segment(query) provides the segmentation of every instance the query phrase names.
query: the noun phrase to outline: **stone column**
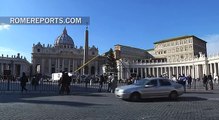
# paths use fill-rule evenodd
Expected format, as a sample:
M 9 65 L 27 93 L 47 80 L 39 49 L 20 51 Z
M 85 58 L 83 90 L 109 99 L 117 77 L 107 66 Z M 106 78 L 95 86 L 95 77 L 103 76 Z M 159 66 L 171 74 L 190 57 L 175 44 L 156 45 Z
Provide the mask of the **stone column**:
M 167 73 L 167 67 L 164 68 L 165 73 Z
M 141 69 L 141 78 L 143 78 L 143 68 L 139 68 Z
M 45 73 L 45 59 L 42 59 L 41 64 L 42 65 L 40 69 L 40 73 L 43 74 Z
M 213 70 L 212 69 L 212 63 L 210 63 L 210 73 L 208 74 L 212 74 Z
M 136 68 L 137 70 L 137 74 L 136 72 L 137 76 L 137 78 L 139 74 L 138 67 Z
M 189 75 L 187 73 L 187 68 L 186 70 L 187 66 L 184 66 L 184 70 L 185 76 Z
M 214 63 L 214 73 L 212 73 L 213 77 L 212 75 L 213 78 L 216 73 L 217 75 L 216 64 L 217 63 Z
M 180 67 L 176 66 L 176 73 L 177 71 L 176 75 L 177 79 L 179 76 L 179 68 Z
M 57 69 L 58 67 L 57 71 L 60 72 L 60 59 L 58 57 L 57 62 L 57 66 L 58 64 Z
M 73 74 L 75 70 L 75 66 L 74 59 L 72 59 L 72 68 Z
M 156 68 L 152 67 L 152 73 L 155 78 L 155 69 Z
M 199 78 L 199 73 L 200 75 L 199 69 L 199 65 L 197 65 L 197 74 L 196 78 Z
M 151 68 L 149 66 L 148 71 L 148 73 L 151 77 Z
M 51 73 L 51 59 L 49 59 L 49 76 Z
M 161 75 L 163 75 L 163 67 L 159 68 L 161 69 Z
M 65 65 L 64 67 L 65 63 L 64 65 L 65 59 L 63 57 L 62 62 L 62 71 L 64 71 L 64 69 Z
M 170 80 L 171 78 L 171 67 L 168 68 L 169 70 L 168 76 Z
M 145 69 L 145 78 L 147 75 L 147 68 L 143 68 Z
M 172 67 L 172 75 L 171 76 L 175 74 L 175 67 Z

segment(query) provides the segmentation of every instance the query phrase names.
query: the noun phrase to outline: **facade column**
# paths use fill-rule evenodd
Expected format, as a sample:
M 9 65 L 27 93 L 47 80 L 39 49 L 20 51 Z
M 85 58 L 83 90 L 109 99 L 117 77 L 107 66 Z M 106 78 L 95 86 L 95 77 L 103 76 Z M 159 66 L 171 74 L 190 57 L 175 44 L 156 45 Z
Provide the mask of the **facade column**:
M 185 76 L 188 76 L 187 72 L 187 68 L 186 70 L 187 66 L 184 66 L 184 72 Z
M 214 63 L 214 73 L 212 73 L 212 77 L 215 77 L 213 76 L 217 74 L 216 66 L 216 63 Z
M 64 63 L 65 59 L 63 57 L 62 62 L 62 71 L 64 71 L 64 66 L 65 64 Z
M 201 77 L 198 75 L 200 74 L 199 69 L 199 65 L 197 65 L 197 74 L 196 78 L 197 78 Z
M 157 77 L 159 77 L 159 67 L 155 68 L 158 70 L 156 70 L 157 72 Z
M 203 74 L 206 74 L 206 65 L 204 64 L 202 64 L 203 68 L 202 66 L 203 70 Z
M 182 75 L 183 74 L 182 67 L 181 65 L 180 67 L 180 74 Z
M 155 69 L 156 68 L 152 67 L 152 73 L 155 78 Z
M 137 74 L 136 72 L 137 76 L 137 78 L 139 74 L 138 67 L 136 68 L 137 70 Z
M 145 69 L 145 79 L 148 75 L 147 72 L 147 68 L 143 68 Z
M 191 66 L 188 66 L 188 74 L 191 75 Z
M 70 69 L 71 62 L 69 58 L 68 61 L 68 72 L 72 71 Z
M 169 73 L 168 74 L 169 79 L 171 79 L 171 67 L 168 67 L 169 71 L 168 69 Z
M 148 71 L 148 73 L 151 77 L 151 68 L 149 66 Z
M 170 76 L 175 75 L 175 67 L 172 67 L 172 75 Z
M 49 76 L 51 73 L 51 59 L 49 59 Z
M 58 63 L 57 69 L 58 67 L 57 71 L 60 72 L 60 59 L 58 57 L 58 62 L 57 65 Z
M 212 72 L 212 63 L 210 63 L 210 73 L 208 74 L 212 74 L 213 70 Z
M 42 59 L 41 63 L 42 65 L 40 69 L 40 73 L 42 74 L 46 73 L 44 72 L 45 70 L 44 71 L 45 66 L 44 68 L 45 64 L 44 66 L 45 62 L 45 59 Z
M 143 78 L 143 68 L 139 68 L 141 69 L 141 78 Z
M 179 75 L 178 77 L 179 74 L 179 70 L 177 65 L 176 67 L 176 73 L 177 71 L 176 76 L 178 79 Z
M 191 70 L 191 74 L 193 75 L 191 75 L 193 79 L 194 78 L 195 80 L 195 65 L 193 65 Z
M 167 67 L 165 67 L 165 74 L 167 74 Z
M 161 75 L 163 75 L 163 67 L 160 67 L 161 71 Z
M 72 59 L 72 70 L 74 74 L 75 68 L 74 59 Z

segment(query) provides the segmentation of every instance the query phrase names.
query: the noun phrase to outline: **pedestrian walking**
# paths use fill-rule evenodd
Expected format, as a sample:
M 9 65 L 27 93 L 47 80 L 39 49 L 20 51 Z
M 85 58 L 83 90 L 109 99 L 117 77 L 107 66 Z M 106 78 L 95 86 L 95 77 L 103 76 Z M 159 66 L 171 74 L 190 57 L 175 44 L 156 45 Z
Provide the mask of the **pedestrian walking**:
M 211 74 L 209 74 L 207 78 L 210 86 L 210 89 L 213 90 L 213 78 Z
M 187 75 L 187 78 L 188 88 L 191 89 L 192 78 L 190 74 L 188 77 Z
M 118 79 L 116 75 L 114 75 L 112 79 L 112 83 L 110 84 L 112 84 L 111 88 L 111 92 L 114 93 L 117 86 Z
M 69 94 L 70 93 L 70 89 L 69 86 L 70 88 L 71 79 L 68 74 L 67 72 L 63 72 L 62 75 L 62 76 L 59 81 L 59 87 L 60 85 L 59 94 L 65 94 L 63 93 Z
M 205 90 L 208 90 L 208 79 L 206 75 L 204 73 L 202 80 L 203 78 L 203 85 L 205 88 Z
M 107 92 L 111 92 L 112 86 L 112 75 L 109 75 L 108 78 L 108 82 L 107 80 L 108 85 Z
M 103 75 L 104 74 L 100 75 L 99 82 L 99 87 L 98 92 L 101 92 L 102 90 L 103 85 L 104 81 L 104 76 Z
M 20 79 L 21 91 L 22 93 L 24 90 L 27 91 L 26 86 L 27 81 L 28 83 L 28 79 L 25 73 L 23 71 L 22 76 Z
M 185 93 L 186 91 L 186 79 L 187 79 L 184 74 L 183 75 L 179 75 L 179 83 L 183 86 L 184 90 Z

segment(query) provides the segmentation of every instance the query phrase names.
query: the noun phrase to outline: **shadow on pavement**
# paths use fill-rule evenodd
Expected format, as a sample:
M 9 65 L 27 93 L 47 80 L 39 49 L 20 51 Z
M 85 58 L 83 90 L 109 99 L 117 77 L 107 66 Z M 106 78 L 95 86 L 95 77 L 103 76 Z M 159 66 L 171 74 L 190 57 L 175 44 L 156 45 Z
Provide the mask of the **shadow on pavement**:
M 103 104 L 87 103 L 88 102 L 78 101 L 74 101 L 74 96 L 78 96 L 95 97 L 105 97 L 107 96 L 103 94 L 91 93 L 73 93 L 69 95 L 60 95 L 56 93 L 29 93 L 11 92 L 12 93 L 8 93 L 0 94 L 0 104 L 3 103 L 28 103 L 37 104 L 54 105 L 61 105 L 77 107 L 86 107 L 95 105 L 99 105 L 103 106 Z M 50 97 L 57 97 L 57 99 L 55 98 L 50 99 Z M 45 97 L 47 98 L 41 99 L 41 98 Z
M 180 102 L 195 101 L 204 101 L 208 99 L 197 97 L 180 97 L 176 100 L 171 100 L 168 98 L 156 98 L 142 99 L 137 102 L 143 103 L 141 102 Z M 132 101 L 127 101 L 130 102 Z
M 185 93 L 186 94 L 217 94 L 211 91 L 190 91 Z

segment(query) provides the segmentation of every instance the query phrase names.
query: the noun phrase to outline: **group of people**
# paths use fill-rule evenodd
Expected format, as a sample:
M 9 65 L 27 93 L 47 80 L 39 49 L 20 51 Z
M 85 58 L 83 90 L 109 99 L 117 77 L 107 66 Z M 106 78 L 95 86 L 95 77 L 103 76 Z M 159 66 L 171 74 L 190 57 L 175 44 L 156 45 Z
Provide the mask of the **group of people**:
M 183 73 L 182 75 L 180 74 L 179 73 L 178 80 L 175 75 L 173 75 L 172 80 L 182 85 L 184 89 L 184 92 L 186 92 L 186 81 L 188 85 L 188 88 L 191 88 L 192 80 L 192 79 L 191 75 L 185 76 Z
M 98 76 L 98 81 L 99 85 L 98 92 L 102 92 L 103 84 L 106 83 L 107 83 L 107 92 L 111 92 L 114 93 L 117 86 L 118 79 L 116 75 L 112 74 L 108 75 L 104 74 L 102 74 Z M 70 94 L 70 86 L 72 79 L 68 74 L 67 72 L 62 72 L 62 75 L 59 81 L 58 82 L 59 90 L 59 94 Z M 26 85 L 28 81 L 28 78 L 24 72 L 23 71 L 22 77 L 20 79 L 21 91 L 24 92 L 22 91 L 27 91 Z M 39 85 L 40 77 L 41 76 L 36 75 L 32 77 L 31 82 L 31 83 L 34 88 L 35 91 L 38 85 Z M 87 77 L 86 76 L 85 81 L 88 81 L 89 78 Z M 84 82 L 86 83 L 86 88 L 88 82 Z
M 205 88 L 205 90 L 208 90 L 208 86 L 210 86 L 210 89 L 213 90 L 213 79 L 212 75 L 208 74 L 210 75 L 206 75 L 204 74 L 202 79 L 203 81 L 203 85 Z

